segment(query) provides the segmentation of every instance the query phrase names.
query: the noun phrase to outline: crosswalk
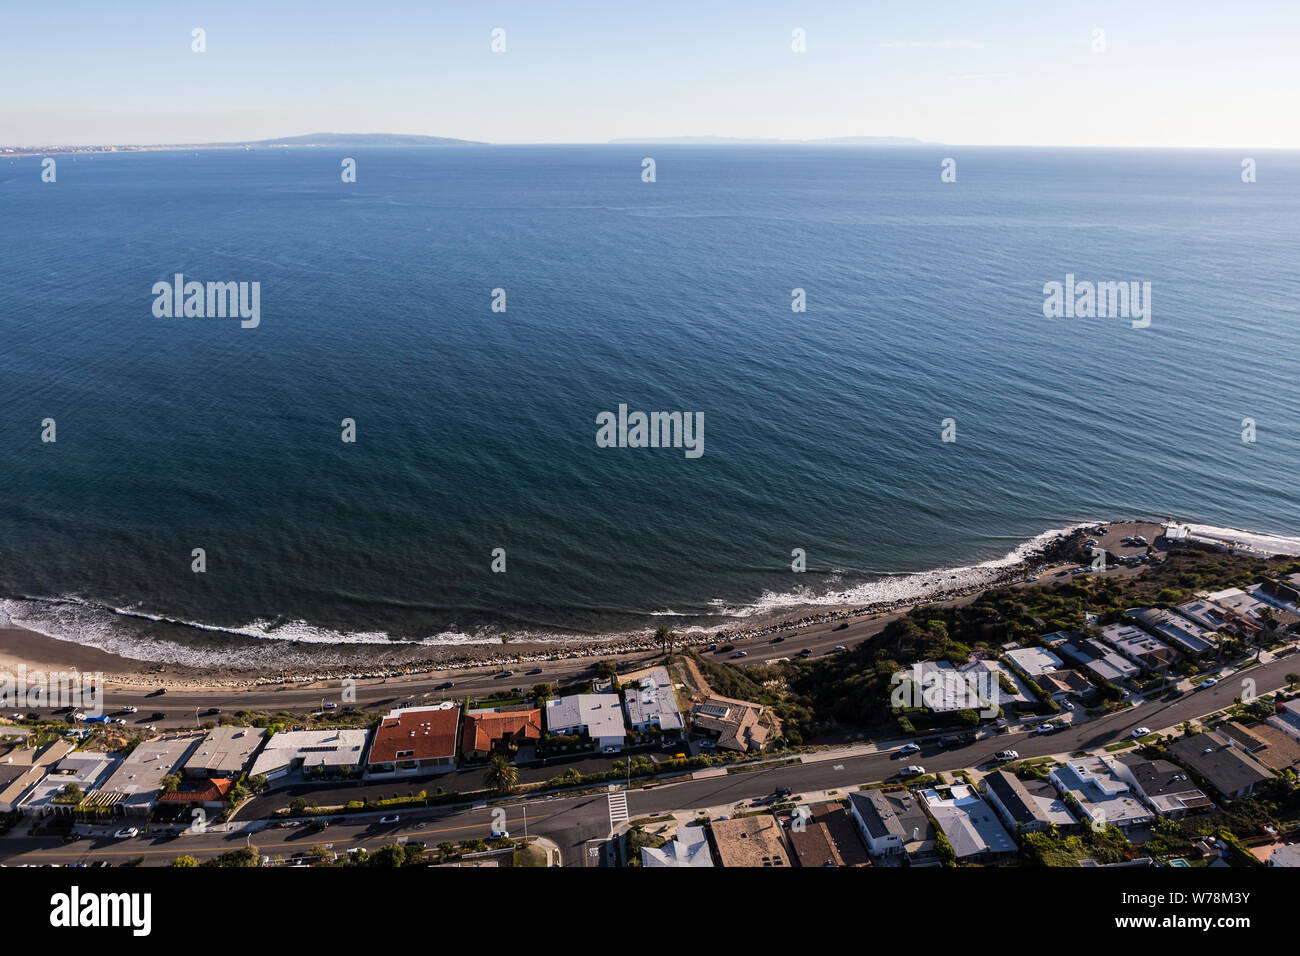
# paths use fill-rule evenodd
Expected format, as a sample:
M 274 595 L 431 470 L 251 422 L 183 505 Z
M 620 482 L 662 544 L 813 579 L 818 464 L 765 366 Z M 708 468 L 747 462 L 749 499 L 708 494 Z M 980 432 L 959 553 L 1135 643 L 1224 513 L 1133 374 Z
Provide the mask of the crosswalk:
M 627 802 L 627 795 L 625 791 L 611 792 L 607 795 L 611 832 L 618 824 L 627 822 L 629 818 Z

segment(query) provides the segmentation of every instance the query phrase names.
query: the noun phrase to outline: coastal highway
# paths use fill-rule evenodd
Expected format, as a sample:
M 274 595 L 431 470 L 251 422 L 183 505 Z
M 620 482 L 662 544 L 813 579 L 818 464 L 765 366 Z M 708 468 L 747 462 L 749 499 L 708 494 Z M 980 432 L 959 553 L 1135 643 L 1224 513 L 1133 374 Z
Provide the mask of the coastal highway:
M 997 751 L 1010 748 L 1027 758 L 1092 750 L 1126 739 L 1139 725 L 1161 730 L 1227 707 L 1242 690 L 1241 679 L 1251 678 L 1259 695 L 1278 689 L 1300 664 L 1296 658 L 1286 657 L 1231 676 L 1213 687 L 1189 692 L 1177 699 L 1152 701 L 1045 736 L 1011 733 L 983 739 L 964 747 L 945 750 L 926 744 L 921 753 L 901 760 L 895 752 L 866 752 L 850 747 L 807 755 L 804 762 L 699 778 L 673 778 L 627 794 L 630 817 L 737 804 L 770 794 L 777 785 L 790 786 L 795 793 L 850 789 L 866 783 L 892 779 L 904 763 L 921 763 L 929 772 L 987 766 Z M 290 856 L 317 843 L 333 843 L 335 851 L 361 845 L 372 849 L 402 837 L 430 843 L 489 836 L 492 821 L 489 809 L 401 811 L 398 824 L 378 825 L 377 814 L 310 833 L 303 829 L 268 829 L 252 835 L 252 841 L 264 854 Z M 86 839 L 72 845 L 45 838 L 0 838 L 0 857 L 6 865 L 107 861 L 117 863 L 144 857 L 146 864 L 164 864 L 186 852 L 203 858 L 245 845 L 245 834 L 207 833 L 168 838 Z M 528 832 L 553 839 L 561 848 L 566 865 L 581 865 L 584 841 L 607 837 L 610 829 L 607 801 L 604 793 L 528 798 Z M 377 793 L 437 784 L 438 778 L 366 785 L 356 791 L 358 795 L 373 786 Z M 511 835 L 523 834 L 523 809 L 518 802 L 506 809 Z
M 611 660 L 622 670 L 646 665 L 663 656 L 653 649 L 571 657 L 506 665 L 514 673 L 505 677 L 501 665 L 450 669 L 384 678 L 357 678 L 354 701 L 343 702 L 341 680 L 269 683 L 254 686 L 195 689 L 173 685 L 169 676 L 162 676 L 156 687 L 107 683 L 105 689 L 106 709 L 131 723 L 169 729 L 194 727 L 216 716 L 206 713 L 215 707 L 225 713 L 239 710 L 311 712 L 331 702 L 364 710 L 392 709 L 516 688 L 527 689 L 540 682 L 563 684 L 590 677 L 597 661 Z M 728 637 L 723 641 L 748 655 L 734 660 L 729 653 L 710 653 L 704 645 L 695 647 L 705 657 L 746 667 L 783 657 L 795 658 L 807 647 L 815 658 L 834 652 L 836 645 L 852 646 L 873 636 L 910 608 L 904 607 L 887 612 L 820 621 L 757 637 Z M 1156 539 L 1161 526 L 1145 522 L 1112 522 L 1099 544 L 1113 555 L 1145 553 L 1145 548 L 1122 545 L 1119 539 L 1137 533 Z M 1044 569 L 1037 578 L 1044 583 L 1067 578 L 1068 564 Z M 936 606 L 959 606 L 977 599 L 979 591 L 932 603 Z M 1143 567 L 1122 567 L 1099 573 L 1109 577 L 1126 577 L 1142 573 Z M 121 714 L 122 707 L 137 707 L 135 715 Z M 162 720 L 150 717 L 156 711 L 167 715 Z

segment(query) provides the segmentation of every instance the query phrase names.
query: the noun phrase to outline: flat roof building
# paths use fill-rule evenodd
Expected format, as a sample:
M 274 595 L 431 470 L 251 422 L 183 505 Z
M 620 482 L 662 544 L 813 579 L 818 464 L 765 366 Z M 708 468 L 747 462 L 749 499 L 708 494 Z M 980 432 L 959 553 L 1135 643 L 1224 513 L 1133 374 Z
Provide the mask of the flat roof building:
M 250 772 L 254 776 L 263 775 L 269 780 L 280 778 L 299 768 L 305 771 L 322 771 L 333 769 L 341 772 L 357 770 L 362 761 L 369 732 L 363 729 L 295 731 L 274 734 L 257 757 Z
M 163 737 L 142 742 L 122 761 L 108 778 L 92 793 L 88 794 L 82 806 L 97 806 L 112 807 L 116 813 L 146 816 L 155 806 L 164 777 L 180 773 L 182 767 L 204 739 L 201 733 L 171 737 Z
M 634 685 L 625 685 L 623 693 L 628 720 L 632 728 L 638 732 L 657 727 L 663 731 L 681 731 L 685 724 L 679 709 L 669 673 L 665 667 L 656 667 Z
M 626 742 L 626 733 L 619 695 L 611 694 L 575 694 L 546 700 L 545 711 L 547 731 L 553 735 L 587 735 L 600 750 L 609 747 L 622 748 Z
M 199 746 L 184 764 L 183 773 L 189 777 L 236 779 L 251 765 L 254 755 L 264 740 L 266 731 L 260 728 L 220 726 L 210 730 Z
M 1004 655 L 1023 672 L 1032 678 L 1036 678 L 1043 674 L 1060 669 L 1064 666 L 1062 660 L 1056 654 L 1042 647 L 1032 646 L 1009 650 Z

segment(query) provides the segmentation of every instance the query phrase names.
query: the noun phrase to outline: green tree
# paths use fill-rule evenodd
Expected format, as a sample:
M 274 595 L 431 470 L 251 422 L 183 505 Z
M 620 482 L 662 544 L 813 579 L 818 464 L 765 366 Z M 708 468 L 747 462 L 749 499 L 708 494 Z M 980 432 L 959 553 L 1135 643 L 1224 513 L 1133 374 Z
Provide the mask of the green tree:
M 500 754 L 495 754 L 490 759 L 489 766 L 484 778 L 485 786 L 498 794 L 507 794 L 514 790 L 518 781 L 518 768 L 504 756 Z
M 161 793 L 165 794 L 174 792 L 179 788 L 181 781 L 180 775 L 172 774 L 167 774 L 162 778 L 160 789 Z
M 537 683 L 532 689 L 532 696 L 537 707 L 545 707 L 546 702 L 554 696 L 554 692 L 551 684 L 547 683 Z
M 170 867 L 196 867 L 199 865 L 197 859 L 191 855 L 184 855 L 173 860 Z

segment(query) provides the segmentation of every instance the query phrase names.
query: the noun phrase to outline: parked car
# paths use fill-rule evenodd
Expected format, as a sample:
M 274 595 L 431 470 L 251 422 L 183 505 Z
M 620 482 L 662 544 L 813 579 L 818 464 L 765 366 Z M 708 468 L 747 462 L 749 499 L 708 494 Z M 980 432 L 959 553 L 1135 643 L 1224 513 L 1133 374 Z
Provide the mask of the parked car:
M 899 748 L 897 752 L 900 756 L 904 756 L 919 753 L 921 749 L 921 747 L 915 743 L 908 743 Z
M 510 832 L 503 827 L 494 824 L 492 828 L 491 835 L 492 839 L 510 839 Z
M 129 839 L 137 837 L 139 834 L 139 830 L 134 827 L 128 827 L 117 830 L 114 835 L 116 839 Z
M 324 704 L 324 709 L 329 710 L 338 709 L 338 703 L 333 701 L 326 701 Z
M 398 823 L 400 820 L 400 815 L 388 815 L 380 818 L 379 823 L 385 825 Z
M 619 753 L 620 748 L 616 746 L 608 746 L 603 749 L 602 753 L 609 754 Z
M 995 755 L 995 759 L 1000 762 L 1006 762 L 1020 759 L 1017 751 L 1013 750 L 1004 750 L 999 752 Z
M 792 795 L 792 790 L 789 786 L 779 785 L 774 788 L 774 794 L 779 797 L 784 797 Z
M 1210 687 L 1216 685 L 1218 682 L 1218 678 L 1210 677 L 1201 682 L 1201 687 Z
M 844 645 L 837 645 L 832 649 L 836 652 L 844 651 L 847 649 Z
M 1141 738 L 1147 736 L 1151 733 L 1150 729 L 1145 727 L 1140 727 L 1132 730 L 1132 738 Z
M 167 718 L 167 714 L 164 712 L 155 712 L 151 714 L 149 720 L 163 720 Z
M 207 715 L 218 715 L 222 713 L 221 708 L 215 707 L 211 707 L 204 713 Z M 335 705 L 327 704 L 326 707 L 335 706 Z
M 128 714 L 133 714 L 138 712 L 138 708 L 134 706 L 126 706 L 121 708 L 121 712 Z
M 719 647 L 716 652 L 719 653 L 726 653 L 735 650 L 734 644 L 726 644 Z
M 925 771 L 924 767 L 917 765 L 910 765 L 903 768 L 899 773 L 899 777 L 906 778 L 925 775 Z

